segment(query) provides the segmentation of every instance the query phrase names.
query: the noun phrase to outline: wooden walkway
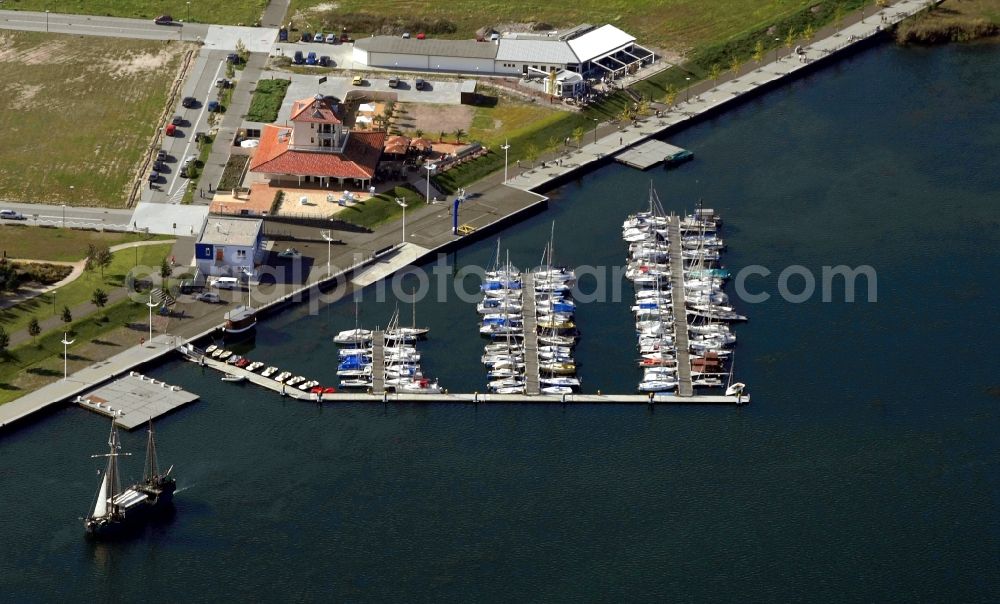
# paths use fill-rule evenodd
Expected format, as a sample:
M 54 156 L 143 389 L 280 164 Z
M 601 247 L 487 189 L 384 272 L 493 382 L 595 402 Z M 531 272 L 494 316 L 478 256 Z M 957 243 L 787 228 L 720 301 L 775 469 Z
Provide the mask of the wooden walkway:
M 525 273 L 523 281 L 522 307 L 524 332 L 524 343 L 526 390 L 526 395 L 538 395 L 540 391 L 538 360 L 538 345 L 537 322 L 534 292 L 534 277 L 530 271 Z
M 682 397 L 692 397 L 693 391 L 688 336 L 688 329 L 683 276 L 683 265 L 680 226 L 680 218 L 675 215 L 670 215 L 668 225 L 669 252 L 671 277 L 671 297 L 674 320 L 674 333 L 678 374 L 678 395 Z
M 372 345 L 373 350 L 372 359 L 372 390 L 374 394 L 380 395 L 385 392 L 385 356 L 384 352 L 385 338 L 384 332 L 380 330 L 375 332 Z

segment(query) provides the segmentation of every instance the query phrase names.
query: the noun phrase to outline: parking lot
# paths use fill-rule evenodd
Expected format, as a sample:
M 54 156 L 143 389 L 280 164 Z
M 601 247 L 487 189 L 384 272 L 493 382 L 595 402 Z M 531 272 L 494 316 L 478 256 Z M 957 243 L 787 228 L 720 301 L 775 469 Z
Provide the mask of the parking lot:
M 378 78 L 365 78 L 365 84 L 361 86 L 352 86 L 352 78 L 328 75 L 326 83 L 318 84 L 318 76 L 302 75 L 283 72 L 268 71 L 263 74 L 261 79 L 292 79 L 279 113 L 277 123 L 282 123 L 289 118 L 292 102 L 320 94 L 335 96 L 343 100 L 349 92 L 391 92 L 397 94 L 398 101 L 410 103 L 423 103 L 461 105 L 461 82 L 453 81 L 437 82 L 428 79 L 430 90 L 417 91 L 413 86 L 414 76 L 407 76 L 401 79 L 401 85 L 395 89 L 388 87 L 389 74 L 380 73 Z

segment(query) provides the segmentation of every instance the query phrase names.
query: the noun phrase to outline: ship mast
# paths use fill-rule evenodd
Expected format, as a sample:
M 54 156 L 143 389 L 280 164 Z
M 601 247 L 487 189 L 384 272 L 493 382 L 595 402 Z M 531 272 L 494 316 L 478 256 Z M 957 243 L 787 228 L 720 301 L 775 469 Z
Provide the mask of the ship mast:
M 146 461 L 144 469 L 144 481 L 148 484 L 154 482 L 159 476 L 159 472 L 152 421 L 151 418 L 149 422 L 148 437 L 146 455 Z
M 117 457 L 121 455 L 131 455 L 127 453 L 121 453 L 116 427 L 113 418 L 108 443 L 110 451 L 106 454 L 91 455 L 93 458 L 102 457 L 107 457 L 108 461 L 99 498 L 103 500 L 98 502 L 95 512 L 104 512 L 94 514 L 95 517 L 115 514 L 117 510 L 114 502 L 121 491 L 120 478 L 117 463 Z

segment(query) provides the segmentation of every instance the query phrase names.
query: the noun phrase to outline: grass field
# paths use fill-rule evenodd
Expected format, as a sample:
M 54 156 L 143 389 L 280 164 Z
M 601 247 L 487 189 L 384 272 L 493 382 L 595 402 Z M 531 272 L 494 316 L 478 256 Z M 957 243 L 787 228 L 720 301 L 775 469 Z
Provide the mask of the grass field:
M 450 21 L 456 30 L 452 33 L 432 34 L 436 37 L 471 38 L 479 27 L 515 23 L 538 22 L 559 28 L 585 23 L 599 24 L 610 23 L 632 34 L 642 43 L 679 52 L 724 39 L 772 21 L 784 15 L 821 3 L 823 0 L 578 0 L 574 2 L 539 2 L 535 0 L 512 0 L 500 3 L 489 0 L 453 0 L 449 2 L 426 2 L 422 0 L 388 0 L 378 3 L 378 11 L 372 10 L 372 3 L 361 0 L 342 0 L 333 4 L 322 0 L 292 0 L 288 15 L 304 25 L 308 23 L 314 31 L 321 26 L 324 31 L 337 31 L 345 24 L 360 21 L 350 15 L 376 13 L 385 17 L 390 26 L 397 21 L 402 28 L 419 19 Z M 314 6 L 335 4 L 338 8 L 331 11 L 310 10 Z M 352 31 L 355 39 L 374 32 L 368 31 Z
M 150 143 L 186 45 L 173 43 L 24 32 L 0 32 L 0 71 L 5 83 L 0 89 L 0 130 L 4 136 L 0 149 L 0 198 L 33 202 L 64 203 L 71 205 L 122 207 L 142 153 Z
M 276 80 L 261 80 L 257 82 L 246 119 L 247 121 L 272 123 L 277 120 L 278 114 L 291 80 L 278 79 Z
M 109 293 L 124 286 L 125 276 L 135 265 L 153 267 L 155 272 L 164 258 L 169 255 L 172 244 L 162 244 L 122 250 L 114 254 L 111 266 L 105 269 L 103 280 L 100 270 L 86 271 L 77 279 L 61 288 L 26 301 L 13 307 L 0 310 L 0 325 L 10 333 L 24 329 L 33 316 L 41 320 L 57 315 L 62 311 L 63 306 L 71 307 L 89 301 L 95 289 L 99 287 Z
M 83 259 L 90 244 L 113 246 L 118 244 L 168 238 L 164 236 L 134 233 L 104 232 L 29 226 L 0 225 L 0 248 L 11 258 L 72 262 Z
M 68 13 L 135 18 L 153 20 L 159 15 L 168 14 L 177 20 L 206 23 L 253 25 L 259 19 L 268 0 L 223 0 L 211 2 L 202 1 L 190 2 L 183 0 L 9 0 L 3 3 L 3 9 L 42 11 L 49 10 L 53 13 Z
M 425 205 L 425 196 L 411 188 L 402 186 L 398 186 L 388 193 L 381 194 L 367 200 L 360 204 L 348 207 L 336 214 L 335 218 L 361 226 L 371 228 L 402 216 L 403 208 L 394 201 L 397 197 L 405 199 L 408 211 L 413 211 Z
M 38 337 L 36 342 L 29 342 L 10 350 L 0 357 L 0 404 L 6 403 L 46 384 L 62 377 L 63 330 L 53 330 Z M 147 310 L 144 304 L 136 303 L 126 299 L 103 309 L 99 316 L 94 316 L 69 324 L 77 344 L 69 348 L 69 371 L 73 372 L 96 359 L 89 357 L 91 350 L 97 348 L 120 350 L 127 345 L 133 345 L 142 334 L 125 326 L 130 323 L 146 322 Z
M 951 41 L 965 41 L 980 38 L 1000 35 L 1000 0 L 948 0 L 933 10 L 929 10 L 914 18 L 903 22 L 897 30 L 897 40 L 902 43 L 935 43 Z

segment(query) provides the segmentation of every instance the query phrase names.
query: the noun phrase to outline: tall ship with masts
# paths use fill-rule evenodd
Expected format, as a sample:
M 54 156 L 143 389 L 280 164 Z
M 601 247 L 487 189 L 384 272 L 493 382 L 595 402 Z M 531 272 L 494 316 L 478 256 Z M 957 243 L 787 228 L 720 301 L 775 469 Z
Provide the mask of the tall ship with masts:
M 86 534 L 91 537 L 102 538 L 118 536 L 140 525 L 153 514 L 170 509 L 176 486 L 175 479 L 170 476 L 173 465 L 162 475 L 159 470 L 154 435 L 151 421 L 149 427 L 143 481 L 122 490 L 117 457 L 131 455 L 123 452 L 113 419 L 108 443 L 110 452 L 91 457 L 107 457 L 108 461 L 92 511 L 84 521 Z

